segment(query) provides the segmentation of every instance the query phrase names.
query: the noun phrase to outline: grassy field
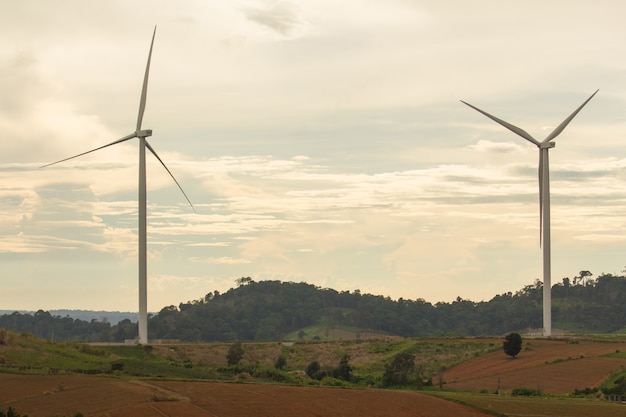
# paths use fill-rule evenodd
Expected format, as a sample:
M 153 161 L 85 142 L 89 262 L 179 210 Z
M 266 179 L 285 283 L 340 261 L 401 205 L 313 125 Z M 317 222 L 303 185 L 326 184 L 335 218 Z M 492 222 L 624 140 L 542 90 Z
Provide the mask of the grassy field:
M 108 354 L 103 351 L 85 344 L 71 343 L 55 343 L 47 340 L 39 339 L 27 333 L 20 334 L 8 331 L 1 346 L 0 344 L 0 366 L 9 366 L 36 373 L 43 369 L 82 369 L 101 370 L 106 369 L 110 362 Z

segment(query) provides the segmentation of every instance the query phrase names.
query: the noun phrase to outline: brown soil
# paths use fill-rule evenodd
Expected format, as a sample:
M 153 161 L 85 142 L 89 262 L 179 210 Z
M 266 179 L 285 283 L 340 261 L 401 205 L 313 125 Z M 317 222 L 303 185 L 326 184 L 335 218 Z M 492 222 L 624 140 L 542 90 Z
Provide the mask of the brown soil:
M 485 388 L 490 392 L 497 391 L 499 382 L 502 392 L 509 392 L 514 388 L 523 387 L 530 388 L 553 394 L 571 393 L 576 389 L 582 389 L 599 385 L 614 372 L 621 370 L 626 364 L 626 359 L 602 357 L 604 355 L 624 350 L 626 346 L 624 342 L 606 343 L 580 341 L 576 343 L 554 340 L 533 340 L 525 342 L 526 348 L 514 359 L 505 355 L 500 350 L 460 364 L 444 373 L 445 389 L 478 391 Z
M 489 395 L 471 394 L 458 392 L 454 393 L 449 391 L 442 394 L 447 398 L 471 404 L 486 410 L 493 411 L 495 415 L 509 416 L 544 417 L 624 417 L 626 413 L 626 406 L 622 403 L 596 399 L 597 400 L 587 399 L 583 400 L 575 398 L 543 397 L 531 397 L 500 395 Z
M 487 417 L 484 413 L 454 403 L 413 392 L 402 391 L 328 388 L 205 382 L 141 381 L 128 381 L 103 377 L 68 375 L 41 376 L 0 374 L 0 410 L 6 410 L 10 405 L 19 413 L 34 417 L 45 417 L 55 415 L 72 415 L 79 412 L 86 416 L 103 417 L 181 416 L 190 417 L 241 417 L 251 416 L 293 417 L 359 416 L 430 417 L 444 416 L 473 417 Z

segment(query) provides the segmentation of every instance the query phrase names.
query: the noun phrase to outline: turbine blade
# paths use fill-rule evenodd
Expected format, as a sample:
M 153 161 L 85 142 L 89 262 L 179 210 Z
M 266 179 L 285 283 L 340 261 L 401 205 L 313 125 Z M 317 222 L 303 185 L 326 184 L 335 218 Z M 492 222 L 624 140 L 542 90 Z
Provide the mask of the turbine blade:
M 72 156 L 61 160 L 44 165 L 39 168 L 47 167 L 56 164 L 72 159 L 91 153 L 110 146 L 126 141 L 132 139 L 136 137 L 136 132 L 128 135 L 115 141 L 110 143 L 88 151 Z
M 470 104 L 462 100 L 461 102 L 479 112 L 498 123 L 513 132 L 527 140 L 535 145 L 539 146 L 539 142 L 535 139 L 532 136 L 522 129 L 509 123 L 498 118 Z
M 139 110 L 136 129 L 137 131 L 141 130 L 141 126 L 144 114 L 146 104 L 147 94 L 147 88 L 148 84 L 149 72 L 153 47 L 156 31 L 156 26 L 155 26 L 150 47 L 143 83 L 140 102 Z
M 197 212 L 196 211 L 193 205 L 185 192 L 181 186 L 172 173 L 161 159 L 156 152 L 146 140 L 146 146 L 149 150 L 157 159 L 169 174 L 176 184 L 188 202 L 195 214 Z
M 596 95 L 599 90 L 597 90 L 581 105 L 550 134 L 547 138 L 543 140 L 543 143 L 549 142 L 558 136 L 572 120 L 587 103 Z

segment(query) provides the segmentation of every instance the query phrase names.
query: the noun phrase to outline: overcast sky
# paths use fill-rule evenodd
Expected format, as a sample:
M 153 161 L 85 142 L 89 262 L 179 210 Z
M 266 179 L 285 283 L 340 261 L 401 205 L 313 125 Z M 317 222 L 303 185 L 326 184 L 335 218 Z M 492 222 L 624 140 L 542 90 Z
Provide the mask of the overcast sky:
M 232 288 L 236 278 L 306 282 L 323 287 L 436 302 L 462 298 L 480 302 L 542 279 L 537 176 L 538 148 L 459 102 L 466 101 L 516 125 L 541 140 L 599 88 L 599 92 L 557 139 L 551 158 L 553 284 L 584 270 L 620 274 L 626 264 L 626 34 L 624 1 L 420 1 L 416 0 L 170 1 L 0 1 L 0 309 L 72 308 L 137 311 L 137 191 L 138 149 L 136 140 L 46 168 L 40 166 L 105 144 L 133 132 L 152 30 L 157 26 L 143 127 L 155 131 L 149 141 L 177 178 L 196 208 L 195 214 L 171 179 L 150 154 L 148 160 L 148 307 L 150 312 Z

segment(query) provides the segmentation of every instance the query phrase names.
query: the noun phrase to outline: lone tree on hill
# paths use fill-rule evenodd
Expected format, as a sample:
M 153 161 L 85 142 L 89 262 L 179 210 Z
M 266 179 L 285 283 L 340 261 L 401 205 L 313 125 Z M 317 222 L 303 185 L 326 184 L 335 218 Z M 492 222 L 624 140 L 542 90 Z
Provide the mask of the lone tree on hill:
M 522 345 L 522 337 L 517 333 L 511 333 L 505 337 L 505 341 L 503 343 L 503 347 L 504 353 L 514 358 L 520 353 Z

